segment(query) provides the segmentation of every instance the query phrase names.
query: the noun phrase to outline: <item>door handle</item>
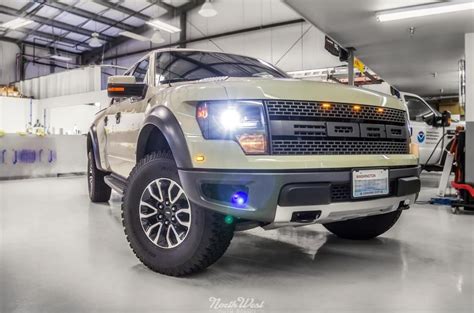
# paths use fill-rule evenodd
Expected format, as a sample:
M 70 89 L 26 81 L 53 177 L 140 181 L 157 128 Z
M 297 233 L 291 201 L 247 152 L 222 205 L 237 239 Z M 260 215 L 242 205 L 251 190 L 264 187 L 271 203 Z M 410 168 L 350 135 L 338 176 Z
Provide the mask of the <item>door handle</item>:
M 108 117 L 106 116 L 105 115 L 104 122 L 104 126 L 107 126 L 108 121 Z
M 116 120 L 116 124 L 119 124 L 121 119 L 121 112 L 117 112 L 115 116 Z

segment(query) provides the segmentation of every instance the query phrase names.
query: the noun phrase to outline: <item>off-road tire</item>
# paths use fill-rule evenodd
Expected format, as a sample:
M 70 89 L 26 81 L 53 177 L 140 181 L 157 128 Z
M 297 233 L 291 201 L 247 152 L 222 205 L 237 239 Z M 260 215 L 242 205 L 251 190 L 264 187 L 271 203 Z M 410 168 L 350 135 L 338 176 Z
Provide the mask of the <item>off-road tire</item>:
M 111 188 L 105 183 L 104 178 L 108 173 L 101 171 L 97 168 L 92 150 L 88 152 L 88 168 L 87 172 L 88 184 L 88 188 L 90 200 L 95 203 L 107 202 L 110 200 L 111 192 Z
M 324 224 L 324 227 L 337 236 L 344 239 L 361 240 L 366 240 L 374 238 L 388 231 L 398 220 L 401 214 L 402 210 L 397 210 L 389 213 L 344 221 L 330 223 Z
M 190 203 L 192 217 L 187 235 L 181 243 L 175 247 L 169 248 L 162 248 L 152 242 L 145 232 L 141 224 L 139 206 L 143 192 L 150 183 L 158 179 L 169 179 L 181 185 L 179 178 L 177 167 L 171 153 L 167 152 L 154 152 L 140 160 L 130 174 L 124 193 L 122 207 L 122 221 L 125 234 L 131 248 L 138 259 L 146 266 L 156 272 L 171 276 L 184 276 L 203 270 L 218 260 L 225 252 L 233 237 L 235 225 L 225 223 L 224 216 Z

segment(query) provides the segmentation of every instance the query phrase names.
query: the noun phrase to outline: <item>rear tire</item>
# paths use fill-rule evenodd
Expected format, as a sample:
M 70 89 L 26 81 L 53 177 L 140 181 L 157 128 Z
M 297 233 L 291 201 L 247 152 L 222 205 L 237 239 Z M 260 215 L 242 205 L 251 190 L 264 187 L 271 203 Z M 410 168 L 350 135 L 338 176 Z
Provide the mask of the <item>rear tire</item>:
M 224 223 L 224 216 L 200 207 L 190 202 L 181 186 L 177 168 L 170 152 L 157 152 L 148 155 L 137 164 L 129 176 L 124 194 L 122 208 L 122 220 L 125 233 L 130 246 L 138 259 L 146 266 L 156 272 L 172 276 L 182 276 L 201 271 L 215 262 L 222 256 L 230 244 L 234 231 L 234 225 Z
M 337 236 L 345 239 L 358 240 L 365 240 L 374 238 L 386 232 L 396 223 L 400 216 L 402 211 L 398 210 L 389 213 L 344 221 L 329 223 L 323 225 L 324 227 Z
M 105 183 L 104 178 L 107 174 L 106 172 L 103 172 L 98 169 L 95 163 L 94 155 L 92 150 L 88 152 L 88 173 L 87 171 L 88 178 L 88 186 L 89 196 L 91 201 L 97 203 L 103 202 L 107 202 L 110 200 L 111 192 L 111 188 Z

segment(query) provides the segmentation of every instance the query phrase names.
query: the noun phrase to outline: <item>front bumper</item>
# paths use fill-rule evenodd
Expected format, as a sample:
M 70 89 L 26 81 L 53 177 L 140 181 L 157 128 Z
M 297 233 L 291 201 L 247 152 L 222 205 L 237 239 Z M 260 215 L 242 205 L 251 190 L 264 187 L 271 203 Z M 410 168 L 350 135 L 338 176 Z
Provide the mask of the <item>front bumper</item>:
M 369 205 L 377 211 L 397 209 L 404 200 L 414 201 L 416 195 L 420 189 L 419 178 L 420 166 L 389 168 L 390 190 L 390 195 L 377 198 L 357 199 L 343 198 L 340 186 L 350 186 L 352 169 L 301 170 L 267 171 L 238 171 L 201 169 L 195 170 L 179 170 L 179 174 L 183 187 L 192 203 L 227 215 L 231 215 L 239 218 L 269 223 L 276 222 L 290 222 L 293 212 L 316 210 L 321 211 L 317 222 L 336 221 L 330 217 L 332 211 L 337 212 L 351 211 L 351 207 L 356 207 L 356 211 Z M 248 192 L 248 201 L 246 206 L 242 208 L 237 208 L 230 203 L 230 197 L 226 196 L 222 199 L 217 199 L 222 195 L 243 188 Z M 287 186 L 303 186 L 304 192 L 287 195 L 293 189 Z M 338 219 L 344 219 L 351 214 L 338 214 Z M 217 192 L 208 192 L 209 186 L 216 188 Z M 357 205 L 353 206 L 356 201 Z

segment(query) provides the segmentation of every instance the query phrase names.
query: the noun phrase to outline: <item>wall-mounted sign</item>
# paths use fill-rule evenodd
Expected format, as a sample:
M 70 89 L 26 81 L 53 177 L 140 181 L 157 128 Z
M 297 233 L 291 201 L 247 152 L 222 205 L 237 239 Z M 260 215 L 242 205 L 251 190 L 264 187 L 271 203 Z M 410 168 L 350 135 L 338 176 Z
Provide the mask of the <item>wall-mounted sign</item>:
M 330 53 L 335 56 L 339 57 L 341 48 L 336 42 L 327 36 L 325 36 L 325 49 Z

